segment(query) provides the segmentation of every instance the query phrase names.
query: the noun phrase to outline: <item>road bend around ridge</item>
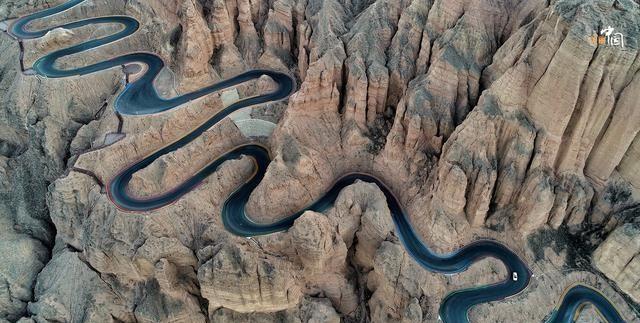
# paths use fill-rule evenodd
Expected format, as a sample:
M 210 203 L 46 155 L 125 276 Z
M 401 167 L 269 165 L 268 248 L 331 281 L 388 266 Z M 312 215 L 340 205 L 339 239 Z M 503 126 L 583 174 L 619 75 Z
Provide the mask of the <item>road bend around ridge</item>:
M 444 274 L 462 273 L 478 260 L 488 257 L 500 260 L 510 274 L 506 280 L 494 284 L 456 291 L 447 295 L 440 306 L 439 315 L 443 322 L 468 322 L 468 312 L 471 307 L 483 303 L 502 300 L 519 293 L 527 287 L 532 277 L 531 272 L 521 258 L 503 244 L 490 240 L 478 240 L 454 252 L 447 254 L 435 254 L 421 240 L 411 225 L 407 214 L 389 188 L 381 181 L 373 176 L 362 173 L 347 174 L 337 180 L 330 190 L 307 208 L 271 224 L 256 224 L 244 210 L 251 193 L 260 183 L 271 160 L 268 150 L 263 146 L 252 144 L 241 145 L 219 157 L 183 183 L 168 192 L 151 198 L 139 199 L 128 194 L 127 187 L 134 173 L 146 167 L 158 158 L 187 144 L 234 111 L 251 106 L 285 99 L 295 91 L 295 80 L 287 74 L 269 70 L 251 70 L 196 91 L 168 99 L 160 97 L 152 83 L 164 66 L 162 59 L 157 55 L 141 52 L 127 54 L 86 66 L 70 69 L 59 69 L 54 65 L 59 58 L 93 49 L 111 43 L 135 33 L 139 27 L 138 21 L 129 16 L 108 16 L 81 20 L 35 31 L 29 31 L 27 27 L 33 21 L 63 12 L 85 1 L 72 0 L 62 4 L 18 19 L 9 26 L 8 33 L 18 40 L 38 38 L 55 28 L 73 29 L 92 24 L 121 24 L 121 29 L 116 33 L 55 51 L 38 59 L 31 68 L 39 75 L 51 78 L 79 76 L 133 63 L 146 65 L 147 69 L 141 77 L 126 85 L 116 100 L 115 109 L 123 115 L 150 115 L 172 109 L 211 93 L 225 89 L 267 75 L 279 85 L 275 91 L 241 100 L 229 106 L 204 122 L 180 139 L 141 159 L 120 172 L 107 183 L 107 190 L 110 198 L 118 208 L 128 211 L 148 211 L 165 206 L 179 199 L 217 169 L 224 161 L 249 155 L 254 161 L 255 169 L 252 177 L 228 197 L 223 206 L 222 217 L 226 229 L 233 234 L 247 237 L 287 230 L 305 210 L 323 211 L 331 206 L 342 189 L 358 180 L 374 183 L 384 192 L 397 233 L 407 252 L 425 269 Z M 589 303 L 593 304 L 602 318 L 611 323 L 624 322 L 614 305 L 598 291 L 585 285 L 576 285 L 565 292 L 558 306 L 552 310 L 547 322 L 562 323 L 573 322 L 582 305 Z

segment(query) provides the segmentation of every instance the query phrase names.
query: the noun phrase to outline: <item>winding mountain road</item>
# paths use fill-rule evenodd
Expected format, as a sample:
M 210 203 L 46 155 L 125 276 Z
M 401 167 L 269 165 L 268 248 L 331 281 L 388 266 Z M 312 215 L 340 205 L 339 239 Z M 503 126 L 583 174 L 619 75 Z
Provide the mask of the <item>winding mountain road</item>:
M 278 88 L 272 92 L 244 99 L 229 106 L 204 122 L 183 137 L 143 158 L 124 169 L 108 182 L 107 189 L 110 199 L 121 209 L 129 211 L 148 211 L 165 206 L 179 199 L 217 169 L 224 161 L 249 155 L 255 162 L 255 174 L 225 201 L 222 216 L 225 227 L 229 232 L 241 236 L 254 236 L 287 230 L 305 210 L 323 211 L 332 205 L 342 189 L 358 180 L 377 184 L 384 193 L 396 227 L 396 232 L 407 251 L 421 266 L 430 271 L 447 274 L 460 273 L 479 260 L 488 257 L 500 260 L 511 274 L 508 279 L 494 284 L 456 291 L 447 295 L 440 306 L 439 315 L 444 322 L 468 322 L 468 310 L 478 304 L 501 300 L 519 293 L 527 287 L 533 274 L 522 260 L 503 244 L 490 240 L 476 241 L 450 254 L 438 254 L 431 251 L 415 232 L 405 211 L 387 186 L 375 177 L 362 173 L 347 174 L 337 180 L 333 187 L 309 207 L 274 223 L 266 225 L 254 223 L 244 210 L 251 193 L 260 183 L 271 160 L 267 149 L 261 145 L 249 144 L 239 146 L 221 156 L 174 189 L 154 197 L 142 199 L 129 195 L 127 188 L 133 174 L 151 164 L 154 160 L 187 144 L 234 111 L 251 106 L 285 99 L 295 91 L 295 80 L 287 74 L 269 70 L 251 70 L 226 80 L 174 98 L 164 99 L 156 92 L 153 81 L 165 65 L 159 56 L 144 52 L 131 53 L 86 66 L 70 69 L 58 69 L 54 64 L 62 57 L 87 51 L 116 41 L 135 33 L 139 27 L 138 21 L 128 16 L 108 16 L 81 20 L 35 31 L 26 29 L 30 22 L 63 12 L 85 1 L 72 0 L 63 4 L 20 18 L 9 26 L 8 32 L 18 40 L 38 38 L 55 28 L 73 29 L 88 25 L 101 24 L 117 24 L 122 27 L 118 32 L 55 51 L 38 59 L 32 66 L 34 72 L 44 77 L 57 78 L 89 74 L 132 63 L 147 65 L 144 74 L 126 86 L 115 101 L 115 109 L 123 115 L 150 115 L 172 109 L 204 96 L 267 75 L 278 84 Z M 576 285 L 568 290 L 557 307 L 553 310 L 548 322 L 573 322 L 579 309 L 586 303 L 594 304 L 602 318 L 612 323 L 624 322 L 616 307 L 596 290 L 583 285 Z

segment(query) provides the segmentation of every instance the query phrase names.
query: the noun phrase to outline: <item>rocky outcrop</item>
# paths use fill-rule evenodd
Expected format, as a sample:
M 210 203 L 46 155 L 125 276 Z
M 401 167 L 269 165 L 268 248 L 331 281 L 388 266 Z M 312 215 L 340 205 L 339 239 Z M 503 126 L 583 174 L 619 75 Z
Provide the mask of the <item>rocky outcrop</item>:
M 36 302 L 30 304 L 28 309 L 32 319 L 38 320 L 74 322 L 79 316 L 87 320 L 102 321 L 116 319 L 123 321 L 130 321 L 135 319 L 128 314 L 125 306 L 107 283 L 101 279 L 100 274 L 94 271 L 79 258 L 79 253 L 73 252 L 67 249 L 63 249 L 48 263 L 46 268 L 40 273 L 41 277 L 35 287 L 35 296 Z
M 602 134 L 624 129 L 634 134 L 633 115 L 626 112 L 626 92 L 633 91 L 636 69 L 630 65 L 608 67 L 605 62 L 610 59 L 621 59 L 632 53 L 590 44 L 586 36 L 596 32 L 597 26 L 581 24 L 595 15 L 609 14 L 622 23 L 628 17 L 612 8 L 607 11 L 586 5 L 574 13 L 568 13 L 558 3 L 541 11 L 532 21 L 515 32 L 496 53 L 494 63 L 486 69 L 483 75 L 483 85 L 490 89 L 483 93 L 474 112 L 468 116 L 444 145 L 436 189 L 438 201 L 449 199 L 440 209 L 450 214 L 465 214 L 471 225 L 483 225 L 490 213 L 515 203 L 517 210 L 512 221 L 519 230 L 529 232 L 547 224 L 555 228 L 565 225 L 575 228 L 583 223 L 596 190 L 600 190 L 631 145 L 634 135 L 621 142 L 604 144 Z M 501 123 L 508 119 L 509 126 L 486 130 L 487 117 Z M 618 116 L 628 121 L 628 126 L 618 127 L 604 120 Z M 466 129 L 484 129 L 481 134 L 464 134 Z M 596 161 L 604 155 L 615 157 L 604 162 Z M 551 113 L 547 112 L 550 106 L 559 107 Z M 561 37 L 549 37 L 560 30 Z M 525 59 L 535 56 L 533 63 Z M 464 153 L 455 147 L 465 147 Z M 633 60 L 622 59 L 630 64 Z M 630 6 L 628 10 L 639 10 Z
M 272 257 L 267 257 L 230 245 L 219 246 L 218 251 L 198 269 L 198 279 L 200 283 L 202 295 L 209 300 L 209 305 L 212 310 L 223 307 L 242 312 L 267 312 L 280 310 L 295 306 L 299 301 L 301 294 L 297 279 L 294 270 L 288 262 Z
M 211 129 L 201 136 L 191 145 L 189 145 L 173 153 L 165 155 L 154 162 L 143 170 L 135 174 L 129 186 L 140 196 L 152 196 L 163 193 L 177 186 L 185 181 L 191 176 L 211 162 L 215 158 L 223 154 L 236 146 L 245 142 L 246 140 L 241 134 L 237 127 L 228 119 L 225 120 Z M 183 165 L 187 164 L 192 165 L 192 172 L 184 171 L 180 172 L 173 171 L 179 169 L 185 170 Z M 197 154 L 196 151 L 207 151 L 207 154 Z M 225 140 L 217 140 L 217 138 L 225 138 Z
M 359 15 L 350 31 L 345 35 L 347 58 L 345 62 L 345 68 L 347 75 L 347 90 L 345 94 L 346 103 L 344 109 L 344 117 L 346 121 L 353 120 L 361 130 L 368 134 L 368 127 L 373 127 L 376 119 L 381 118 L 387 107 L 386 101 L 389 84 L 389 72 L 386 66 L 386 51 L 389 47 L 394 33 L 397 28 L 398 21 L 400 14 L 410 1 L 376 1 Z
M 388 321 L 392 319 L 402 319 L 407 322 L 422 322 L 422 310 L 419 304 L 419 300 L 424 293 L 426 271 L 408 256 L 400 244 L 384 241 L 377 251 L 374 260 L 374 269 L 367 277 L 367 287 L 374 292 L 369 304 L 372 321 Z
M 278 321 L 288 322 L 335 323 L 340 322 L 340 317 L 335 311 L 328 300 L 324 298 L 306 297 L 302 300 L 300 307 L 283 311 L 272 313 L 242 313 L 234 312 L 230 310 L 222 308 L 212 312 L 209 319 L 213 322 L 228 323 L 234 323 L 238 322 L 242 323 L 265 322 L 263 323 Z
M 39 40 L 36 47 L 39 51 L 43 52 L 62 47 L 69 45 L 74 36 L 73 31 L 67 29 L 61 28 L 57 28 L 48 32 L 43 38 Z
M 256 220 L 268 222 L 300 209 L 311 202 L 327 189 L 337 174 L 330 160 L 340 155 L 340 147 L 334 143 L 342 141 L 335 125 L 341 123 L 338 108 L 340 99 L 335 79 L 340 72 L 334 69 L 324 70 L 327 66 L 318 61 L 307 73 L 307 81 L 302 85 L 301 89 L 290 98 L 290 104 L 283 118 L 287 120 L 296 119 L 295 123 L 282 123 L 276 130 L 271 140 L 275 142 L 288 142 L 287 146 L 278 144 L 275 156 L 268 169 L 262 184 L 254 191 L 247 207 L 248 212 L 254 216 Z M 319 114 L 321 117 L 322 123 L 317 122 Z M 281 201 L 275 204 L 271 201 Z
M 640 250 L 640 225 L 633 223 L 627 223 L 614 230 L 593 254 L 593 262 L 596 268 L 602 272 L 610 279 L 614 281 L 623 291 L 629 295 L 636 301 L 640 300 L 640 289 L 638 289 L 638 283 L 640 280 Z
M 49 251 L 46 245 L 26 234 L 18 233 L 7 223 L 9 219 L 3 218 L 3 227 L 7 229 L 0 241 L 0 249 L 6 256 L 0 269 L 0 311 L 0 316 L 7 319 L 15 320 L 25 312 L 27 303 L 34 297 L 33 286 L 40 271 L 45 265 L 49 256 Z
M 245 248 L 225 244 L 218 246 L 208 246 L 199 253 L 204 257 L 212 256 L 198 268 L 198 276 L 203 296 L 209 300 L 210 308 L 226 307 L 241 312 L 282 310 L 296 306 L 300 301 L 301 291 L 319 291 L 328 298 L 336 309 L 344 315 L 353 315 L 358 306 L 358 299 L 353 284 L 348 278 L 350 274 L 348 248 L 355 248 L 354 264 L 369 272 L 375 270 L 373 258 L 385 239 L 392 236 L 393 227 L 388 209 L 381 198 L 382 192 L 371 184 L 359 182 L 342 190 L 334 206 L 327 215 L 309 211 L 296 220 L 293 226 L 286 234 L 282 234 L 277 240 L 290 242 L 293 247 L 292 263 L 276 256 L 275 252 L 288 254 L 288 245 L 283 246 L 273 239 L 259 238 L 255 240 L 256 246 L 271 245 L 265 255 Z M 389 298 L 381 292 L 384 302 Z M 392 302 L 388 306 L 395 308 L 396 304 Z M 286 249 L 274 249 L 273 245 Z
M 64 2 L 64 0 L 49 1 L 47 0 L 21 1 L 23 0 L 10 0 L 0 4 L 0 21 L 4 21 L 4 20 L 18 17 L 22 15 L 27 14 L 31 12 L 36 8 L 46 8 L 52 5 Z
M 192 91 L 199 88 L 198 84 L 202 84 L 211 81 L 211 67 L 208 62 L 212 56 L 214 48 L 211 33 L 201 13 L 201 9 L 197 1 L 188 0 L 183 2 L 179 13 L 182 23 L 182 28 L 179 49 L 177 58 L 181 76 L 188 79 L 197 79 L 198 81 L 191 83 L 195 86 L 185 86 L 183 90 Z
M 291 60 L 292 47 L 292 42 L 294 34 L 293 17 L 294 1 L 290 0 L 280 0 L 273 2 L 273 7 L 269 9 L 268 15 L 262 31 L 265 51 L 260 59 L 263 62 L 268 61 L 279 60 L 280 64 L 287 65 Z
M 79 129 L 96 118 L 104 100 L 116 89 L 118 80 L 113 71 L 89 76 L 85 79 L 74 79 L 64 83 L 22 75 L 19 68 L 19 50 L 17 44 L 4 34 L 0 34 L 0 50 L 3 54 L 0 64 L 0 128 L 0 183 L 0 223 L 3 229 L 0 244 L 7 256 L 0 266 L 0 319 L 16 320 L 27 313 L 27 305 L 35 296 L 36 278 L 51 257 L 56 232 L 49 217 L 45 200 L 48 185 L 65 171 L 69 160 L 70 143 Z M 34 1 L 28 6 L 15 2 L 22 13 L 33 10 L 34 5 L 40 7 L 45 3 Z M 10 2 L 1 4 L 0 8 L 5 8 Z M 67 95 L 52 95 L 52 93 L 64 93 Z
M 345 264 L 347 250 L 343 240 L 336 236 L 337 234 L 325 215 L 309 211 L 297 219 L 290 231 L 296 252 L 305 269 L 311 275 L 325 272 L 327 269 L 338 272 L 345 270 L 346 262 Z
M 296 222 L 290 231 L 291 241 L 295 247 L 295 253 L 302 264 L 305 277 L 306 285 L 309 289 L 321 291 L 333 304 L 338 311 L 344 314 L 352 314 L 357 308 L 357 298 L 353 286 L 347 279 L 348 269 L 347 248 L 345 242 L 340 236 L 332 218 L 319 213 L 305 212 Z

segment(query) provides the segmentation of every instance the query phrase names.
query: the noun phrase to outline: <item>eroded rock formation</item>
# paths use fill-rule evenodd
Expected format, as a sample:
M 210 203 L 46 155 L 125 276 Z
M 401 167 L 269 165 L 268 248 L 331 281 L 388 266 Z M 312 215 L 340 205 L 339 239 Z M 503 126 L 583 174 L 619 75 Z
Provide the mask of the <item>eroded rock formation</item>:
M 233 120 L 225 119 L 188 145 L 162 157 L 134 175 L 129 190 L 145 198 L 171 189 L 229 149 L 254 139 L 270 147 L 273 159 L 262 182 L 252 194 L 247 209 L 256 222 L 271 222 L 298 211 L 318 198 L 343 174 L 359 170 L 379 177 L 399 198 L 423 240 L 435 251 L 449 252 L 482 236 L 502 241 L 525 259 L 537 277 L 526 292 L 507 301 L 478 306 L 469 313 L 473 321 L 541 321 L 551 310 L 564 288 L 578 281 L 595 285 L 616 303 L 629 321 L 638 320 L 631 308 L 638 308 L 637 224 L 629 210 L 639 201 L 640 113 L 635 99 L 640 92 L 638 43 L 640 4 L 629 0 L 567 1 L 397 0 L 160 0 L 144 1 L 94 0 L 33 25 L 38 28 L 91 16 L 127 14 L 142 22 L 137 34 L 83 56 L 62 59 L 61 66 L 80 66 L 132 51 L 152 51 L 168 65 L 155 82 L 160 94 L 171 95 L 188 92 L 251 68 L 267 68 L 291 73 L 298 79 L 298 90 L 285 102 L 252 108 L 250 116 L 278 123 L 270 138 L 246 138 Z M 240 86 L 231 94 L 213 94 L 167 113 L 144 117 L 118 116 L 112 105 L 123 85 L 123 73 L 115 69 L 81 77 L 55 80 L 20 74 L 18 45 L 4 33 L 0 38 L 0 161 L 0 253 L 9 255 L 0 263 L 0 319 L 29 321 L 262 322 L 337 322 L 348 319 L 387 322 L 437 321 L 439 303 L 450 291 L 495 282 L 509 275 L 499 263 L 484 259 L 462 274 L 447 277 L 425 271 L 406 253 L 397 237 L 383 193 L 373 184 L 360 182 L 343 189 L 333 207 L 324 213 L 305 212 L 288 231 L 248 240 L 226 233 L 219 215 L 226 197 L 251 175 L 253 163 L 247 158 L 225 162 L 218 171 L 174 204 L 153 212 L 129 213 L 117 209 L 108 199 L 104 186 L 122 168 L 177 139 L 234 100 L 266 92 L 273 84 L 265 79 Z M 27 68 L 44 53 L 114 32 L 113 25 L 70 30 L 55 29 L 42 39 L 24 42 Z M 11 18 L 64 1 L 9 1 L 0 4 L 0 19 Z M 625 47 L 597 43 L 597 35 L 607 25 L 624 34 Z M 593 316 L 593 309 L 582 312 L 583 321 Z

